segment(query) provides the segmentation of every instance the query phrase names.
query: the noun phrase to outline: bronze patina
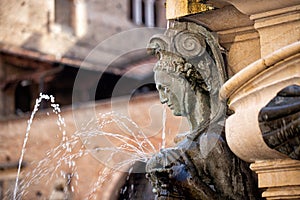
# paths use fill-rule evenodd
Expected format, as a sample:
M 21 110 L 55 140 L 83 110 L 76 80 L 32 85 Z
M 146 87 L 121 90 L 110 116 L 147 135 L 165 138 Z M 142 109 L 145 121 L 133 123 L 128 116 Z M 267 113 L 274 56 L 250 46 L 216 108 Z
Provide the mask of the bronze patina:
M 173 148 L 163 149 L 149 160 L 146 167 L 147 176 L 152 184 L 158 199 L 237 199 L 260 199 L 260 195 L 257 189 L 256 177 L 251 171 L 248 164 L 241 160 L 232 153 L 227 144 L 224 132 L 224 121 L 226 117 L 226 106 L 220 102 L 218 96 L 220 87 L 226 81 L 226 74 L 224 64 L 219 45 L 213 34 L 201 26 L 190 22 L 173 22 L 164 35 L 153 36 L 149 44 L 149 51 L 158 57 L 158 61 L 154 68 L 156 86 L 159 92 L 161 103 L 166 103 L 174 115 L 186 117 L 190 126 L 190 132 L 181 137 Z

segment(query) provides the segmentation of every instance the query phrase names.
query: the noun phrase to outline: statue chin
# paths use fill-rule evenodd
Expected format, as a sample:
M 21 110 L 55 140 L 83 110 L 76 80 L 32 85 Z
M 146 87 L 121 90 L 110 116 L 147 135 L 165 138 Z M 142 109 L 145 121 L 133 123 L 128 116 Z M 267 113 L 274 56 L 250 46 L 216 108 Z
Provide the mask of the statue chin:
M 177 110 L 172 110 L 173 115 L 176 116 L 182 116 L 181 112 L 175 111 Z
M 184 110 L 173 108 L 171 109 L 169 110 L 171 110 L 173 115 L 176 116 L 180 116 L 184 117 L 188 116 L 186 115 Z

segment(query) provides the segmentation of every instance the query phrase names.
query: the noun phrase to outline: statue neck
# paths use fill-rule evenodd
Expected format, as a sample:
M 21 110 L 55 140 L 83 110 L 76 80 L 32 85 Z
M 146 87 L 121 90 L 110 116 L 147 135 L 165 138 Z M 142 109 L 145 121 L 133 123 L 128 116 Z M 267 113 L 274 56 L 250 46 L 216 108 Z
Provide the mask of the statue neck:
M 198 129 L 199 127 L 204 125 L 205 124 L 209 123 L 210 119 L 211 108 L 210 104 L 209 97 L 208 95 L 197 92 L 196 95 L 196 97 L 194 101 L 189 101 L 188 108 L 189 113 L 187 113 L 187 119 L 189 124 L 190 130 L 191 131 Z

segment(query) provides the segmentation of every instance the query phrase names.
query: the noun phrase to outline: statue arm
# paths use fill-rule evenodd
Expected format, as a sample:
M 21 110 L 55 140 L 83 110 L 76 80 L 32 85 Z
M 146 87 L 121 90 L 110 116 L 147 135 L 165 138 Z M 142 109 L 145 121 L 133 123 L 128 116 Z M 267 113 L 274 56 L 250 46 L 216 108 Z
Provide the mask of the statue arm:
M 300 86 L 296 85 L 292 85 L 287 87 L 282 90 L 263 108 L 261 110 L 259 114 L 259 125 L 265 142 L 269 147 L 289 156 L 290 158 L 300 160 L 300 95 Z
M 217 195 L 213 189 L 209 187 L 209 185 L 201 180 L 195 167 L 193 163 L 187 154 L 184 148 L 186 146 L 193 146 L 193 144 L 186 144 L 187 140 L 183 140 L 180 145 L 176 148 L 172 148 L 164 149 L 159 153 L 154 156 L 147 164 L 146 170 L 148 179 L 153 183 L 154 191 L 158 197 L 162 197 L 167 196 L 180 199 L 200 199 L 205 200 L 218 199 Z

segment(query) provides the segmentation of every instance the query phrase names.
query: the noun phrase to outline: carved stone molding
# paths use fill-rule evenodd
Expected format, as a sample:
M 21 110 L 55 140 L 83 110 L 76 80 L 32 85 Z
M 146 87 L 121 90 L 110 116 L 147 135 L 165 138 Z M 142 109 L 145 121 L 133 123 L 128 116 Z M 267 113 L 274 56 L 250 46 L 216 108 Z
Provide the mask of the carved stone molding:
M 297 89 L 300 84 L 300 42 L 296 42 L 292 44 L 280 49 L 261 59 L 251 64 L 236 74 L 222 86 L 220 96 L 223 100 L 228 99 L 229 108 L 235 112 L 226 121 L 226 136 L 228 144 L 232 151 L 238 156 L 244 160 L 252 163 L 250 168 L 258 174 L 259 187 L 265 190 L 262 195 L 268 200 L 283 199 L 300 199 L 300 165 L 299 161 L 289 159 L 288 156 L 298 160 L 298 151 L 299 147 L 298 139 L 299 135 L 297 122 L 299 119 L 288 121 L 289 118 L 299 116 L 296 109 L 288 103 L 293 103 L 297 98 L 282 102 L 278 95 L 284 96 L 287 90 L 291 90 L 292 86 L 297 85 Z M 277 127 L 264 122 L 259 122 L 259 115 L 264 112 L 278 118 L 279 125 Z M 286 110 L 278 110 L 275 116 L 267 108 L 273 106 L 273 101 L 279 101 L 274 104 L 283 105 Z M 289 122 L 295 127 L 285 127 L 284 124 L 286 120 L 287 126 Z M 290 95 L 298 96 L 296 91 L 289 91 Z M 273 138 L 268 137 L 270 132 L 275 134 Z M 288 117 L 288 119 L 283 118 Z
M 263 140 L 258 121 L 258 115 L 261 109 L 266 106 L 268 102 L 275 97 L 278 92 L 287 86 L 295 84 L 300 85 L 300 42 L 297 42 L 273 53 L 268 56 L 253 63 L 235 75 L 222 86 L 220 93 L 222 99 L 229 99 L 229 108 L 234 111 L 234 114 L 229 117 L 226 122 L 226 133 L 227 141 L 232 151 L 241 158 L 249 162 L 254 162 L 258 160 L 275 159 L 284 158 L 287 156 L 268 147 Z
M 255 14 L 250 16 L 250 19 L 254 20 L 255 24 L 254 26 L 256 30 L 258 30 L 260 36 L 261 50 L 261 56 L 263 57 L 273 52 L 274 51 L 292 43 L 300 40 L 300 3 L 290 7 L 286 7 L 261 13 Z
M 281 1 L 275 0 L 249 0 L 245 1 L 241 0 L 210 0 L 207 2 L 213 5 L 222 2 L 226 3 L 225 2 L 234 6 L 243 13 L 249 15 L 251 15 L 259 13 L 267 12 L 271 10 L 275 10 L 283 8 L 292 6 L 300 4 L 298 0 Z
M 279 160 L 258 161 L 252 164 L 251 165 L 251 169 L 257 173 L 259 181 L 258 184 L 259 188 L 267 189 L 263 192 L 262 196 L 268 200 L 283 199 L 300 199 L 300 162 L 295 160 L 287 159 Z

